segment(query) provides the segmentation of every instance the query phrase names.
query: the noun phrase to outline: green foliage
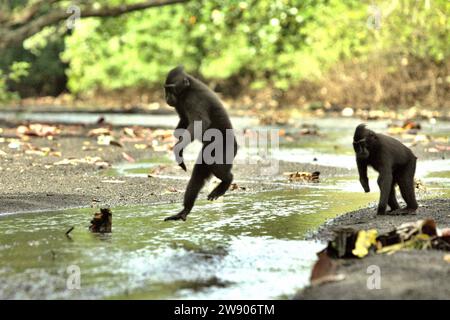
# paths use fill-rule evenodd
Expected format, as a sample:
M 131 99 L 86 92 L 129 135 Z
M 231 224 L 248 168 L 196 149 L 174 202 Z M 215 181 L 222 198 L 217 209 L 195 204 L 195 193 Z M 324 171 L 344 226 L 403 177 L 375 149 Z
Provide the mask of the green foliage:
M 26 62 L 20 61 L 22 62 L 14 62 L 11 66 L 10 71 L 7 75 L 0 69 L 0 102 L 8 102 L 14 99 L 18 98 L 17 94 L 8 90 L 7 82 L 18 82 L 22 78 L 28 76 L 29 64 Z
M 439 64 L 448 61 L 450 56 L 450 31 L 448 15 L 450 11 L 450 0 L 382 0 L 375 2 L 367 0 L 228 0 L 207 0 L 157 8 L 136 12 L 119 17 L 101 19 L 97 18 L 81 19 L 71 35 L 65 37 L 65 48 L 60 58 L 70 67 L 66 70 L 69 88 L 72 92 L 85 94 L 99 90 L 107 90 L 159 86 L 170 68 L 182 63 L 188 71 L 207 78 L 217 80 L 242 77 L 251 80 L 252 87 L 259 88 L 271 84 L 282 89 L 287 89 L 305 79 L 312 80 L 321 79 L 330 68 L 341 62 L 353 61 L 361 63 L 375 56 L 393 56 L 397 58 L 387 63 L 394 73 L 400 59 L 412 57 Z M 60 76 L 66 66 L 49 53 L 49 46 L 62 51 L 61 39 L 56 40 L 54 35 L 61 36 L 54 27 L 46 29 L 25 43 L 25 48 L 38 60 L 19 59 L 32 62 L 30 76 L 36 75 L 42 79 L 51 73 Z M 373 25 L 376 9 L 381 13 L 379 25 Z M 124 2 L 99 0 L 98 3 L 118 4 Z M 31 78 L 29 85 L 38 86 Z
M 5 76 L 1 70 L 0 71 L 0 103 L 8 102 L 14 98 L 14 95 L 10 92 L 8 90 L 6 82 L 7 77 Z

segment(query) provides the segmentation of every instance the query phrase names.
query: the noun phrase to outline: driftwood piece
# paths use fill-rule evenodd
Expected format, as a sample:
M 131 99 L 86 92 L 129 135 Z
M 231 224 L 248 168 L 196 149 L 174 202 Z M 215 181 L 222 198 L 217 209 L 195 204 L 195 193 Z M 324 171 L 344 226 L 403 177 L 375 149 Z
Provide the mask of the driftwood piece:
M 108 208 L 102 208 L 101 207 L 100 212 L 95 213 L 93 219 L 91 220 L 91 224 L 89 228 L 90 231 L 96 233 L 108 233 L 112 232 L 112 213 L 110 209 Z

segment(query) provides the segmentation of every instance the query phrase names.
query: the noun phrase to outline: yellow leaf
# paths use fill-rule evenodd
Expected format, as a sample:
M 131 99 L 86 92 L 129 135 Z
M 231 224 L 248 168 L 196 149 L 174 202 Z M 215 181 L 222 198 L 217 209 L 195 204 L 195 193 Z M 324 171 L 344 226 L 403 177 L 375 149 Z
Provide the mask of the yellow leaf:
M 357 239 L 355 243 L 355 247 L 352 251 L 353 255 L 354 255 L 360 258 L 364 257 L 369 253 L 368 249 L 373 245 L 376 245 L 377 231 L 378 230 L 372 229 L 367 231 L 363 230 L 362 230 L 358 232 Z

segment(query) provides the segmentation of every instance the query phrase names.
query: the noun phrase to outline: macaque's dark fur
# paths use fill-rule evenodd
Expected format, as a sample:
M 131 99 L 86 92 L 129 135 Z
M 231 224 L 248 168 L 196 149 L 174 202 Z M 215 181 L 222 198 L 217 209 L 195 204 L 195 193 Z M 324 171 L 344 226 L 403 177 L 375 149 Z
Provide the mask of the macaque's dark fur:
M 179 66 L 170 71 L 165 82 L 165 90 L 167 103 L 175 108 L 178 114 L 180 119 L 176 129 L 187 129 L 194 140 L 194 121 L 202 121 L 202 138 L 205 131 L 213 128 L 218 130 L 223 134 L 224 146 L 223 159 L 222 163 L 217 163 L 207 164 L 202 161 L 195 164 L 193 171 L 184 196 L 184 208 L 176 215 L 166 218 L 166 220 L 186 220 L 186 216 L 189 214 L 200 191 L 209 177 L 213 175 L 220 179 L 221 183 L 208 195 L 208 200 L 214 200 L 221 196 L 227 191 L 233 180 L 233 174 L 231 173 L 232 163 L 226 163 L 227 156 L 227 152 L 225 140 L 227 129 L 232 129 L 232 125 L 228 115 L 218 97 L 207 86 L 197 79 L 185 72 L 183 67 Z M 182 149 L 176 157 L 181 168 L 186 171 L 186 167 L 183 160 Z M 231 151 L 234 155 L 230 158 L 234 160 L 237 150 L 237 144 L 234 135 L 232 135 L 234 146 Z M 212 141 L 201 141 L 203 144 L 202 153 L 198 156 L 202 156 L 204 148 L 208 146 Z M 181 138 L 177 144 L 182 142 Z
M 353 142 L 360 180 L 361 184 L 366 192 L 370 191 L 368 182 L 367 171 L 367 165 L 371 166 L 380 174 L 377 181 L 380 188 L 380 199 L 377 212 L 384 215 L 388 204 L 391 210 L 401 214 L 415 211 L 418 207 L 415 196 L 414 177 L 417 159 L 410 149 L 397 140 L 391 137 L 382 134 L 378 134 L 366 128 L 364 124 L 360 124 L 355 131 Z M 399 209 L 395 194 L 395 185 L 398 184 L 401 194 L 407 205 L 405 209 Z

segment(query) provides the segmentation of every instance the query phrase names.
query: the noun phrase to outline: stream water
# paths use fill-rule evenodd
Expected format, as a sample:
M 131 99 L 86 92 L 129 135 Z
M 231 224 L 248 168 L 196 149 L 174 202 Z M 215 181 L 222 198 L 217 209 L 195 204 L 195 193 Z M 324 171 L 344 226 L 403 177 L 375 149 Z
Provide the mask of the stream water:
M 113 233 L 103 235 L 93 234 L 86 230 L 95 209 L 75 209 L 53 212 L 19 214 L 0 216 L 0 299 L 56 299 L 60 298 L 107 299 L 122 298 L 145 299 L 263 299 L 288 298 L 308 283 L 311 267 L 316 258 L 315 253 L 323 248 L 323 244 L 305 240 L 306 235 L 314 230 L 328 219 L 343 213 L 363 207 L 378 197 L 378 193 L 363 194 L 356 178 L 344 177 L 308 185 L 281 183 L 271 192 L 229 194 L 226 198 L 212 203 L 200 200 L 186 223 L 162 222 L 164 218 L 179 208 L 179 204 L 162 203 L 148 206 L 113 208 Z M 328 163 L 341 167 L 354 166 L 354 160 L 347 142 L 356 121 L 347 119 L 342 121 L 324 120 L 317 122 L 321 130 L 328 138 L 326 143 L 307 137 L 299 142 L 282 144 L 276 156 L 284 160 L 303 162 Z M 450 178 L 450 160 L 420 162 L 417 174 L 438 193 L 448 193 Z M 149 168 L 161 160 L 116 165 L 113 174 L 145 177 Z M 80 289 L 70 289 L 74 274 L 80 270 Z M 449 127 L 445 125 L 427 130 L 437 130 L 439 134 L 446 134 Z M 68 238 L 65 233 L 71 226 L 75 227 Z M 135 120 L 124 116 L 128 126 Z M 195 150 L 187 151 L 186 157 L 195 155 Z M 238 128 L 249 124 L 245 121 L 241 121 Z M 384 125 L 376 122 L 372 127 Z

